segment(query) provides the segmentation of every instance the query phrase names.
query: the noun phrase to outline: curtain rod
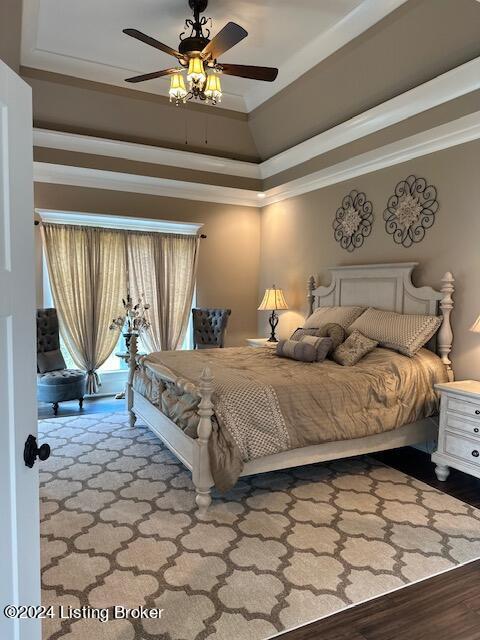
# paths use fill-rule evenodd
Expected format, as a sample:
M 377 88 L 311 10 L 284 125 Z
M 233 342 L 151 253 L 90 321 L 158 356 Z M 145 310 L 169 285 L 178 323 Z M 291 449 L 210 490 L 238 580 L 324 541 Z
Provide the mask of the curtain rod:
M 40 220 L 34 220 L 34 226 L 38 226 L 40 224 Z M 207 235 L 205 234 L 200 234 L 199 238 L 200 237 L 202 239 L 207 239 Z

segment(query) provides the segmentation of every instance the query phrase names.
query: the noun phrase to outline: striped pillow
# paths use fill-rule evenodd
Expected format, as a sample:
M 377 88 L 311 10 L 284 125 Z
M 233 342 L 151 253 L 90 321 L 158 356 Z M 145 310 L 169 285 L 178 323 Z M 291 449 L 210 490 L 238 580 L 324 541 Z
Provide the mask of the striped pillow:
M 392 349 L 410 357 L 414 356 L 432 337 L 441 325 L 442 319 L 436 316 L 416 314 L 404 314 L 388 311 L 383 311 L 370 307 L 349 327 L 348 333 L 357 330 L 366 336 L 378 342 L 380 346 Z
M 332 338 L 328 337 L 318 337 L 307 335 L 305 335 L 300 338 L 300 342 L 311 344 L 316 350 L 316 362 L 322 362 L 333 349 L 333 342 Z
M 276 349 L 276 353 L 278 356 L 300 361 L 305 362 L 315 362 L 317 358 L 317 350 L 313 345 L 306 342 L 290 340 L 282 340 L 278 342 Z
M 354 306 L 348 306 L 342 307 L 338 306 L 336 307 L 321 307 L 315 310 L 312 315 L 305 320 L 304 329 L 317 328 L 329 323 L 335 323 L 340 325 L 345 329 L 351 325 L 365 310 L 366 307 Z

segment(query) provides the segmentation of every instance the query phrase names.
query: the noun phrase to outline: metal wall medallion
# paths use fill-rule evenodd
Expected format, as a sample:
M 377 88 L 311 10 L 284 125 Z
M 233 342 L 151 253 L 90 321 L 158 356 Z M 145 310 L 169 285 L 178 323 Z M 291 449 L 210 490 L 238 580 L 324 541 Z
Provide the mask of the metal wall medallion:
M 396 185 L 395 192 L 388 200 L 387 207 L 383 213 L 387 233 L 391 234 L 395 242 L 409 248 L 414 243 L 420 242 L 424 237 L 427 229 L 434 224 L 435 216 L 439 206 L 437 199 L 437 191 L 435 187 L 427 184 L 425 179 L 411 175 Z
M 365 193 L 352 190 L 348 195 L 343 198 L 341 207 L 337 209 L 333 223 L 334 235 L 335 240 L 340 243 L 341 247 L 350 252 L 362 246 L 365 238 L 369 236 L 371 232 L 373 220 L 373 206 L 371 202 L 366 199 Z

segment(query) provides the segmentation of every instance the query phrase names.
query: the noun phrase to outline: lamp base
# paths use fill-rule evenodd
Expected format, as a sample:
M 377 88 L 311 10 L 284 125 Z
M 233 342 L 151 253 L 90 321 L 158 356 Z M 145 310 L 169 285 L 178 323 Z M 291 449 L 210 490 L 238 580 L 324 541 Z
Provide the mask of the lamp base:
M 273 312 L 269 318 L 269 322 L 271 329 L 271 333 L 270 338 L 266 341 L 277 343 L 278 341 L 275 334 L 275 331 L 277 324 L 278 326 L 279 318 L 275 311 L 271 311 Z

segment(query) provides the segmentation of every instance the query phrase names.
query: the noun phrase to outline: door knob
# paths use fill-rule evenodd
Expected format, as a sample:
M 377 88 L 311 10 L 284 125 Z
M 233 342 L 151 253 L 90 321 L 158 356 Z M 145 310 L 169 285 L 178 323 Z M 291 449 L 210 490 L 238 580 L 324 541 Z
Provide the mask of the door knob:
M 27 467 L 32 468 L 34 464 L 37 457 L 43 461 L 49 458 L 51 450 L 49 445 L 45 443 L 38 447 L 36 438 L 30 434 L 27 439 L 25 443 L 24 452 L 24 462 Z

